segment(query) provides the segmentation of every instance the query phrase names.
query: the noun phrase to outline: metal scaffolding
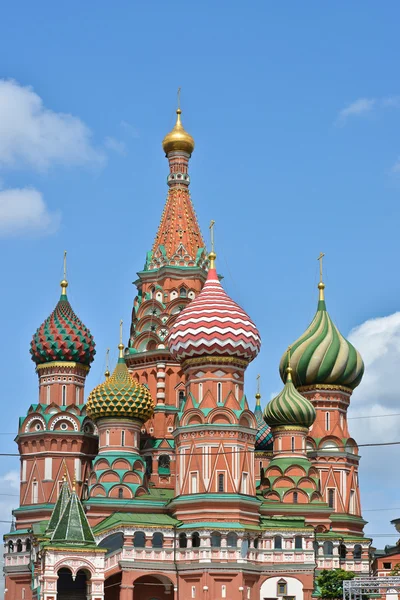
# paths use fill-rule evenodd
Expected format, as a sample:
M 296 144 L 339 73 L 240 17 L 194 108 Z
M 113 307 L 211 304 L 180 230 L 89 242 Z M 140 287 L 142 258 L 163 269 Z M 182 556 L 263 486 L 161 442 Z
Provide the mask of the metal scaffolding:
M 386 576 L 382 577 L 357 577 L 351 580 L 347 580 L 343 581 L 343 600 L 369 600 L 375 598 L 381 598 L 384 600 L 398 600 L 398 596 L 400 593 L 400 576 Z

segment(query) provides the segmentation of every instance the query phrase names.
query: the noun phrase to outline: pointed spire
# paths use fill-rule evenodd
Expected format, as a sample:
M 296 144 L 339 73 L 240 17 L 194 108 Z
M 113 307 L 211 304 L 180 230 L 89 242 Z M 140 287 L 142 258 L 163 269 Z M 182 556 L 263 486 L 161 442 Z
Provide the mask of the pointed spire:
M 47 534 L 53 533 L 68 503 L 71 494 L 67 480 L 67 476 L 65 471 L 62 483 L 58 498 L 53 510 L 47 529 Z
M 63 268 L 63 279 L 60 284 L 61 286 L 61 298 L 65 297 L 66 299 L 66 291 L 68 286 L 68 282 L 66 276 L 67 276 L 66 265 L 67 251 L 64 251 Z
M 78 497 L 75 490 L 73 489 L 67 504 L 58 522 L 51 538 L 51 542 L 60 543 L 64 545 L 95 545 L 95 541 L 94 536 L 88 521 L 81 502 Z
M 208 257 L 210 261 L 210 269 L 215 269 L 215 261 L 217 256 L 215 252 L 214 243 L 214 231 L 215 221 L 211 220 L 209 228 L 210 230 L 211 248 L 211 252 L 210 252 Z
M 119 352 L 119 357 L 118 362 L 122 362 L 121 361 L 125 362 L 124 357 L 123 350 L 124 352 L 123 335 L 123 321 L 121 318 L 120 323 L 120 341 L 118 346 Z
M 325 301 L 324 293 L 325 285 L 323 282 L 323 258 L 325 254 L 321 252 L 318 258 L 319 264 L 320 280 L 318 284 L 319 294 L 319 299 L 320 303 Z
M 106 379 L 106 380 L 110 377 L 109 364 L 109 354 L 110 350 L 111 349 L 107 348 L 106 355 L 106 369 L 104 374 Z
M 257 375 L 257 391 L 255 395 L 256 402 L 255 407 L 254 413 L 256 418 L 257 424 L 260 426 L 264 426 L 265 424 L 263 420 L 261 405 L 260 381 L 260 375 Z

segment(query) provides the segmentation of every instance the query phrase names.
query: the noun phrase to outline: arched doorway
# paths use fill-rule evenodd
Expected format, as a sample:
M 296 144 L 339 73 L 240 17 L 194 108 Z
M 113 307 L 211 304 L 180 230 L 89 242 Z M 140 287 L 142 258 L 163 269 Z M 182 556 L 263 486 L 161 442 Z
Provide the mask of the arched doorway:
M 120 596 L 120 587 L 122 579 L 122 572 L 119 572 L 113 575 L 112 575 L 105 580 L 104 585 L 104 600 L 119 600 Z
M 82 570 L 79 570 L 74 578 L 70 569 L 66 568 L 62 568 L 58 571 L 57 592 L 57 600 L 87 600 L 88 592 L 88 578 L 86 572 Z
M 167 576 L 155 574 L 153 575 L 145 575 L 133 581 L 134 591 L 134 598 L 138 597 L 141 600 L 172 600 L 174 596 L 174 586 L 171 580 Z

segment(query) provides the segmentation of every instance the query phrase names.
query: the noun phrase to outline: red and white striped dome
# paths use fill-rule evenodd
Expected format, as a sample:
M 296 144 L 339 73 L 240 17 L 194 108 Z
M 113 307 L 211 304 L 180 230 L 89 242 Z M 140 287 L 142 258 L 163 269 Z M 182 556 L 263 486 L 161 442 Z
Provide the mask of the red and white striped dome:
M 171 353 L 178 361 L 183 361 L 189 358 L 204 356 L 234 356 L 250 362 L 256 357 L 260 349 L 261 341 L 259 333 L 255 325 L 241 307 L 236 304 L 225 292 L 212 265 L 209 270 L 207 279 L 203 288 L 199 295 L 180 313 L 170 331 L 168 339 L 168 345 Z

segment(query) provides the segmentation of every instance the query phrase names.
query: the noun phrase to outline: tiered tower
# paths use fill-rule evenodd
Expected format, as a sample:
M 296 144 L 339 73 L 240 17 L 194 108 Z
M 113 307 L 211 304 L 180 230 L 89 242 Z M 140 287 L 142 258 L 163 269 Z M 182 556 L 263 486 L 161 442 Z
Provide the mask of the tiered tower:
M 216 254 L 212 252 L 207 280 L 199 296 L 179 315 L 171 329 L 168 340 L 171 353 L 181 363 L 185 378 L 185 400 L 180 408 L 174 433 L 177 459 L 176 497 L 172 504 L 176 517 L 181 520 L 199 523 L 219 519 L 216 515 L 220 514 L 224 521 L 258 524 L 258 503 L 255 497 L 254 450 L 256 421 L 249 409 L 244 392 L 244 374 L 247 366 L 258 354 L 260 347 L 260 336 L 254 324 L 245 312 L 223 290 L 215 268 Z
M 91 333 L 74 312 L 67 298 L 67 281 L 65 275 L 62 281 L 60 299 L 52 313 L 42 324 L 33 336 L 30 352 L 39 378 L 39 401 L 29 407 L 27 416 L 20 419 L 17 441 L 21 458 L 20 508 L 14 512 L 20 525 L 42 519 L 50 514 L 53 505 L 57 500 L 64 473 L 70 482 L 75 479 L 78 493 L 82 491 L 91 469 L 91 462 L 97 452 L 97 435 L 93 422 L 87 417 L 84 402 L 84 389 L 85 381 L 95 354 L 95 345 Z
M 316 412 L 316 418 L 308 438 L 308 455 L 320 473 L 322 496 L 334 513 L 332 517 L 333 528 L 349 530 L 353 533 L 359 533 L 365 523 L 361 518 L 361 511 L 358 480 L 358 466 L 359 460 L 357 444 L 350 435 L 347 422 L 347 411 L 353 389 L 360 383 L 365 368 L 361 356 L 351 343 L 340 333 L 327 312 L 324 293 L 325 286 L 322 280 L 322 266 L 321 268 L 318 305 L 316 315 L 304 334 L 292 344 L 291 359 L 293 381 L 298 391 L 312 403 Z M 287 354 L 281 358 L 280 371 L 282 379 L 286 382 Z
M 163 139 L 163 148 L 169 163 L 169 174 L 167 180 L 169 189 L 166 202 L 152 250 L 147 254 L 144 269 L 138 273 L 137 285 L 138 293 L 134 301 L 129 343 L 126 352 L 126 360 L 128 367 L 138 379 L 139 383 L 147 386 L 156 403 L 154 415 L 146 425 L 146 436 L 144 448 L 149 474 L 153 483 L 165 487 L 174 488 L 175 462 L 169 458 L 174 444 L 172 433 L 176 414 L 185 396 L 185 388 L 182 371 L 178 363 L 171 355 L 167 346 L 167 336 L 177 316 L 199 293 L 206 279 L 208 264 L 205 246 L 189 193 L 189 160 L 194 149 L 194 140 L 184 129 L 181 120 L 181 111 L 178 107 L 176 125 Z

